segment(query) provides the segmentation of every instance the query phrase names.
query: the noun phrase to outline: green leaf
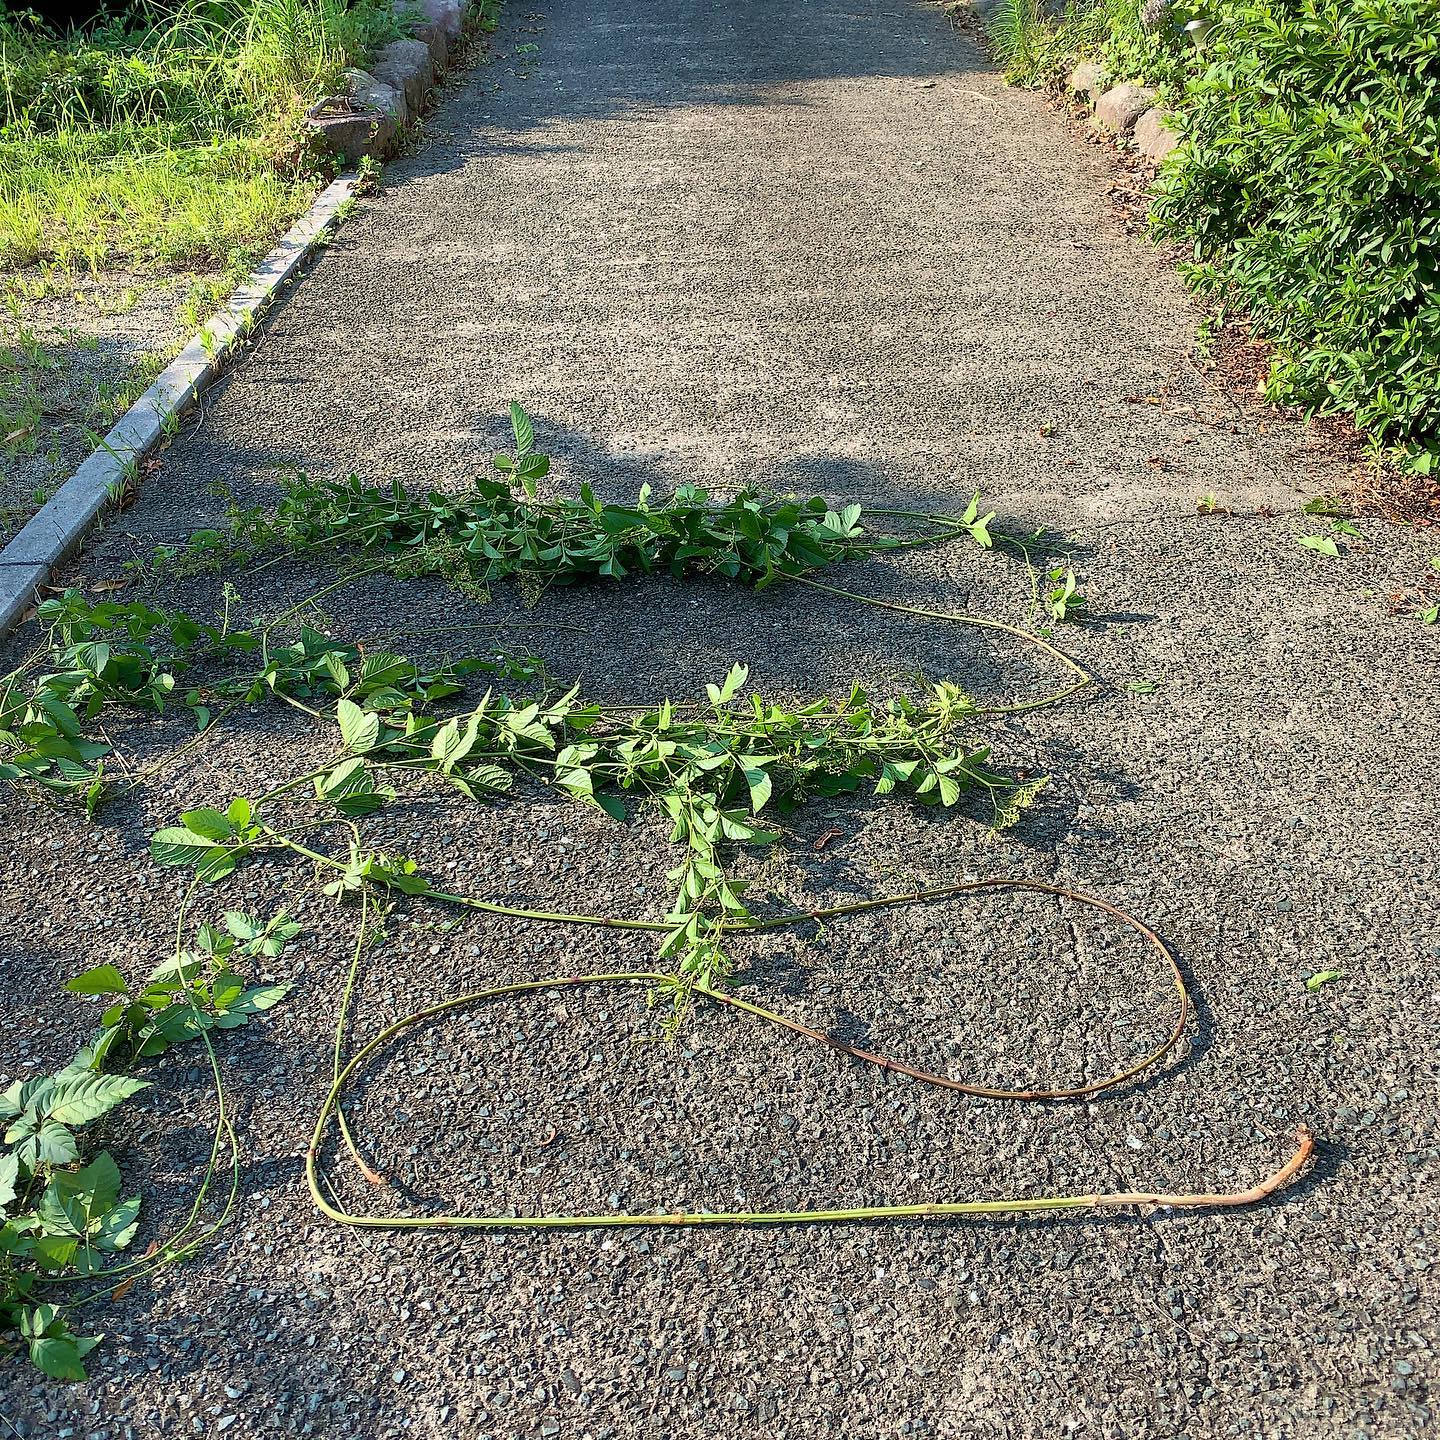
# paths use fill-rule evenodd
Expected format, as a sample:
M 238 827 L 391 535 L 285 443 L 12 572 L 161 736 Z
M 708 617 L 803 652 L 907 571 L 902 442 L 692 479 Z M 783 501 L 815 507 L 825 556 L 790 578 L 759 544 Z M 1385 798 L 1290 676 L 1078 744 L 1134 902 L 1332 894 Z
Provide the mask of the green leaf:
M 7 1206 L 16 1198 L 19 1175 L 19 1158 L 14 1152 L 0 1153 L 0 1208 Z
M 262 933 L 262 928 L 254 918 L 242 912 L 236 911 L 225 911 L 222 918 L 226 931 L 234 938 L 242 942 L 251 941 Z
M 330 802 L 343 814 L 353 817 L 360 817 L 373 813 L 383 807 L 393 796 L 393 790 L 377 786 L 361 757 L 355 757 L 338 765 L 315 781 L 316 795 Z
M 29 1355 L 34 1366 L 49 1378 L 80 1382 L 89 1378 L 82 1362 L 83 1357 L 77 1340 L 63 1337 L 42 1337 L 29 1341 Z
M 126 981 L 117 968 L 109 964 L 100 964 L 89 969 L 65 982 L 64 988 L 73 993 L 85 995 L 109 995 L 122 994 L 127 991 Z
M 72 1235 L 58 1234 L 41 1234 L 34 1237 L 31 1244 L 31 1253 L 39 1268 L 50 1271 L 60 1271 L 73 1266 L 80 1241 Z
M 471 725 L 462 735 L 458 719 L 452 719 L 438 729 L 431 743 L 431 757 L 440 763 L 443 771 L 448 773 L 457 762 L 465 758 L 475 744 L 478 733 L 478 727 Z
M 766 770 L 759 768 L 745 768 L 744 773 L 749 790 L 752 813 L 758 814 L 771 797 L 773 787 L 771 778 Z
M 195 866 L 198 879 L 210 884 L 216 883 L 230 874 L 237 868 L 240 858 L 248 851 L 248 847 L 242 846 L 227 849 L 216 846 Z
M 1328 536 L 1316 535 L 1307 535 L 1298 538 L 1298 543 L 1302 546 L 1325 556 L 1332 558 L 1338 557 L 1340 552 L 1334 540 Z
M 352 752 L 363 753 L 373 748 L 377 744 L 379 733 L 379 717 L 372 712 L 367 712 L 347 698 L 341 698 L 337 703 L 336 716 L 344 743 Z
M 49 1235 L 75 1237 L 102 1250 L 120 1250 L 133 1239 L 137 1224 L 140 1202 L 137 1196 L 121 1203 L 119 1196 L 121 1177 L 118 1167 L 108 1152 L 101 1152 L 90 1164 L 77 1171 L 59 1171 L 50 1178 L 37 1207 L 37 1217 Z
M 722 685 L 718 687 L 713 684 L 706 684 L 707 695 L 712 705 L 718 707 L 729 702 L 744 684 L 749 675 L 748 666 L 737 662 L 731 669 Z
M 618 796 L 601 793 L 594 796 L 595 803 L 607 814 L 617 822 L 624 823 L 627 818 L 627 812 L 624 804 Z
M 74 1163 L 80 1158 L 78 1144 L 72 1132 L 61 1122 L 48 1118 L 40 1122 L 29 1142 L 23 1141 L 16 1146 L 21 1159 L 33 1169 L 37 1162 L 50 1165 L 64 1165 Z M 6 1135 L 7 1141 L 12 1139 L 13 1131 Z
M 43 1373 L 53 1379 L 84 1381 L 87 1377 L 82 1360 L 99 1342 L 99 1336 L 82 1337 L 74 1335 L 57 1307 L 49 1303 L 20 1311 L 20 1329 L 22 1337 L 27 1341 L 31 1362 Z
M 558 768 L 555 772 L 555 784 L 573 796 L 584 799 L 593 799 L 593 782 L 590 774 L 586 769 L 575 767 L 562 770 Z
M 216 842 L 228 839 L 234 834 L 233 827 L 227 815 L 213 808 L 203 807 L 182 813 L 180 818 L 183 826 L 192 833 Z
M 1304 983 L 1307 990 L 1312 992 L 1317 991 L 1324 986 L 1342 977 L 1343 972 L 1338 970 L 1324 970 L 1312 974 Z
M 149 1086 L 149 1082 L 122 1075 L 104 1075 L 82 1070 L 83 1072 L 57 1075 L 46 1109 L 47 1118 L 68 1126 L 85 1125 L 105 1114 L 126 1099 Z
M 517 460 L 521 460 L 531 452 L 534 442 L 534 430 L 532 421 L 525 411 L 516 403 L 512 402 L 509 407 L 509 413 Z
M 211 839 L 182 827 L 167 827 L 156 832 L 151 836 L 150 849 L 151 856 L 158 864 L 175 867 L 200 865 L 218 848 Z
M 90 1238 L 97 1249 L 107 1252 L 119 1251 L 128 1247 L 133 1240 L 137 1231 L 141 1201 L 139 1196 L 132 1196 L 116 1204 L 99 1217 Z
M 251 987 L 245 990 L 238 999 L 229 1008 L 229 1013 L 251 1015 L 265 1011 L 277 1004 L 287 995 L 292 987 L 287 983 L 277 983 Z

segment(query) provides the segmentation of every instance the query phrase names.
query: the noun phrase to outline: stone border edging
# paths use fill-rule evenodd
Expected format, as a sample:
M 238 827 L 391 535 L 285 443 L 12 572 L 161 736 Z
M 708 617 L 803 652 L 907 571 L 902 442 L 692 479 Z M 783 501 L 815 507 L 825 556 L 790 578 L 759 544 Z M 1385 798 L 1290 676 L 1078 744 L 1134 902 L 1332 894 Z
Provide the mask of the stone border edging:
M 12 629 L 34 601 L 54 568 L 80 545 L 107 502 L 122 489 L 136 462 L 155 449 L 170 427 L 220 373 L 228 357 L 322 236 L 335 226 L 342 205 L 354 194 L 358 177 L 344 174 L 329 185 L 213 318 L 195 335 L 36 515 L 0 551 L 0 637 Z
M 1079 63 L 1067 78 L 1065 88 L 1070 95 L 1093 108 L 1092 126 L 1121 142 L 1127 142 L 1155 167 L 1179 144 L 1179 136 L 1167 123 L 1167 113 L 1156 105 L 1157 95 L 1154 90 L 1134 82 L 1123 82 L 1112 86 L 1101 62 L 1091 60 Z
M 444 73 L 449 60 L 450 47 L 461 43 L 470 0 L 392 0 L 393 11 L 410 25 L 410 37 L 393 40 L 367 61 L 368 69 L 349 68 L 345 73 L 346 93 L 320 98 L 307 113 L 307 126 L 319 145 L 350 167 L 367 160 L 382 161 L 394 151 L 406 129 Z

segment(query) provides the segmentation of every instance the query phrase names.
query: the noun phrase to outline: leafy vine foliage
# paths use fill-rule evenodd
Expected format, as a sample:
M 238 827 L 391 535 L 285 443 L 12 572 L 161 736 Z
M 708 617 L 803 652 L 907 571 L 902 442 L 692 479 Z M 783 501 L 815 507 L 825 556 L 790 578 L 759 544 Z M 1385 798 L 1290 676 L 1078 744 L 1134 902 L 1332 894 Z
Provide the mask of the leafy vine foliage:
M 144 782 L 121 764 L 99 720 L 112 706 L 154 715 L 184 709 L 195 719 L 197 745 L 239 707 L 284 703 L 331 732 L 334 747 L 321 763 L 255 796 L 221 796 L 152 835 L 151 858 L 214 885 L 261 850 L 322 867 L 325 893 L 342 900 L 358 891 L 437 896 L 501 913 L 535 914 L 440 891 L 411 858 L 368 847 L 361 824 L 410 784 L 443 786 L 476 803 L 496 803 L 518 787 L 545 786 L 622 822 L 642 803 L 667 819 L 676 853 L 664 921 L 607 921 L 656 931 L 665 980 L 652 994 L 672 1035 L 690 1013 L 695 995 L 720 989 L 736 970 L 728 938 L 757 924 L 731 860 L 734 847 L 773 845 L 790 813 L 810 799 L 867 791 L 949 808 L 975 794 L 997 829 L 1015 824 L 1046 781 L 1006 777 L 966 735 L 981 708 L 951 683 L 877 703 L 861 689 L 791 708 L 751 691 L 743 663 L 708 688 L 706 705 L 605 706 L 554 688 L 535 659 L 501 653 L 432 665 L 328 637 L 307 626 L 282 643 L 276 622 L 243 630 L 135 602 L 92 602 L 74 590 L 39 607 L 49 650 L 0 683 L 0 780 L 94 813 L 112 791 Z M 274 515 L 241 514 L 231 536 L 199 535 L 187 553 L 192 563 L 268 549 L 358 551 L 350 576 L 384 565 L 402 575 L 435 572 L 481 587 L 508 577 L 533 587 L 658 570 L 717 574 L 757 587 L 800 576 L 845 556 L 915 542 L 861 530 L 861 508 L 743 493 L 719 504 L 693 486 L 658 504 L 644 491 L 631 506 L 603 504 L 585 487 L 578 499 L 540 500 L 536 483 L 549 472 L 527 415 L 513 406 L 514 453 L 495 457 L 498 475 L 459 497 L 297 481 Z M 176 1045 L 243 1024 L 282 998 L 284 987 L 245 981 L 239 962 L 278 956 L 296 931 L 281 915 L 264 924 L 230 911 L 135 987 L 109 963 L 87 969 L 68 988 L 105 1002 L 98 1033 L 68 1068 L 15 1086 L 0 1101 L 7 1128 L 0 1166 L 0 1321 L 47 1374 L 78 1379 L 93 1338 L 73 1334 L 63 1308 L 37 1292 L 62 1279 L 116 1277 L 111 1261 L 137 1234 L 138 1199 L 123 1199 L 116 1162 L 103 1149 L 86 1160 L 77 1132 L 149 1083 L 126 1073 Z M 935 518 L 937 536 L 964 535 L 987 550 L 1002 539 L 974 496 L 962 516 Z M 1046 606 L 1057 621 L 1081 605 L 1072 577 L 1053 572 Z M 173 1260 L 194 1245 L 193 1223 L 137 1268 Z M 340 836 L 328 850 L 311 838 L 329 826 Z
M 908 793 L 923 803 L 951 806 L 976 788 L 988 796 L 995 826 L 1013 825 L 1045 781 L 1018 783 L 988 768 L 988 749 L 965 747 L 958 735 L 976 708 L 956 687 L 942 682 L 920 701 L 899 697 L 877 706 L 858 688 L 840 703 L 822 699 L 791 712 L 757 694 L 739 699 L 748 671 L 737 664 L 721 684 L 708 686 L 709 713 L 691 719 L 668 702 L 643 712 L 582 702 L 577 692 L 528 702 L 488 691 L 468 710 L 444 719 L 408 705 L 402 711 L 369 708 L 342 694 L 331 717 L 341 740 L 340 752 L 314 771 L 255 799 L 235 798 L 226 809 L 191 810 L 152 838 L 152 855 L 159 864 L 192 867 L 204 880 L 220 880 L 256 849 L 292 847 L 284 821 L 271 816 L 277 802 L 307 783 L 320 810 L 358 821 L 395 798 L 394 778 L 418 772 L 449 784 L 473 800 L 496 798 L 511 789 L 517 776 L 538 781 L 624 821 L 629 795 L 656 803 L 672 824 L 671 841 L 684 848 L 668 876 L 673 896 L 660 955 L 672 964 L 670 1029 L 686 1016 L 693 991 L 720 985 L 734 970 L 722 936 L 749 921 L 743 882 L 728 874 L 723 851 L 732 843 L 768 846 L 780 837 L 762 818 L 762 810 L 782 817 L 806 800 L 869 789 L 873 794 Z M 431 889 L 412 864 L 366 852 L 356 834 L 334 894 L 368 881 L 413 894 Z
M 648 483 L 630 506 L 601 502 L 586 483 L 577 498 L 538 499 L 537 482 L 549 473 L 550 457 L 534 449 L 533 423 L 519 406 L 511 406 L 514 453 L 494 456 L 495 478 L 477 477 L 469 493 L 412 495 L 397 481 L 388 489 L 365 485 L 355 475 L 340 483 L 293 477 L 273 515 L 256 508 L 234 513 L 232 534 L 204 531 L 183 549 L 162 550 L 159 559 L 199 568 L 276 549 L 372 552 L 399 575 L 440 574 L 478 587 L 514 577 L 530 588 L 665 569 L 678 577 L 690 572 L 713 574 L 761 588 L 780 577 L 800 574 L 861 550 L 892 548 L 899 542 L 888 536 L 862 541 L 858 526 L 862 508 L 854 503 L 836 512 L 819 496 L 802 502 L 747 490 L 719 503 L 703 488 L 684 484 L 663 502 L 654 502 Z
M 211 727 L 216 706 L 256 703 L 269 696 L 287 698 L 348 695 L 392 708 L 458 694 L 467 676 L 478 673 L 524 678 L 535 672 L 534 663 L 522 657 L 472 657 L 432 670 L 421 669 L 402 657 L 378 651 L 363 656 L 356 647 L 333 640 L 306 626 L 294 642 L 276 646 L 265 630 L 226 630 L 137 602 L 93 603 L 74 590 L 41 603 L 36 618 L 50 630 L 49 664 L 53 667 L 32 678 L 19 671 L 5 678 L 0 693 L 0 781 L 28 781 L 56 795 L 81 797 L 92 816 L 111 782 L 105 766 L 113 746 L 89 726 L 109 703 L 159 714 L 178 705 L 190 709 L 201 732 Z M 236 673 L 182 685 L 183 680 L 222 659 L 247 666 Z
M 127 1263 L 121 1258 L 138 1233 L 141 1203 L 138 1196 L 123 1197 L 120 1167 L 107 1149 L 96 1150 L 86 1160 L 86 1129 L 152 1083 L 123 1071 L 159 1055 L 177 1043 L 207 1039 L 211 1031 L 235 1029 L 283 999 L 287 985 L 251 985 L 238 968 L 248 961 L 277 959 L 300 928 L 279 914 L 264 924 L 241 912 L 225 912 L 222 926 L 200 925 L 191 948 L 178 951 L 133 988 L 112 964 L 95 965 L 67 983 L 67 990 L 106 1001 L 97 1032 L 59 1072 L 17 1082 L 0 1096 L 0 1123 L 6 1127 L 0 1157 L 0 1351 L 22 1344 L 36 1368 L 56 1379 L 85 1380 L 84 1358 L 101 1337 L 76 1334 L 69 1325 L 66 1306 L 41 1297 L 44 1287 L 87 1279 L 97 1292 L 122 1286 L 191 1252 L 196 1241 L 199 1201 L 187 1225 L 143 1257 Z

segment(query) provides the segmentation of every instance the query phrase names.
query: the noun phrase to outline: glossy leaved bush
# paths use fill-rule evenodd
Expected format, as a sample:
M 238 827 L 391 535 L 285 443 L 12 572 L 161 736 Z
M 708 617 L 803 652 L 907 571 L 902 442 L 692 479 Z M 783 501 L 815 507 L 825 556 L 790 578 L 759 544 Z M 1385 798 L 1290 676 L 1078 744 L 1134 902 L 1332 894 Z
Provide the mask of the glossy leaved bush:
M 1152 213 L 1160 236 L 1189 243 L 1194 257 L 1184 272 L 1197 289 L 1241 301 L 1278 348 L 1269 379 L 1269 397 L 1323 411 L 1351 411 L 1360 427 L 1384 445 L 1418 449 L 1434 438 L 1440 416 L 1440 6 L 1429 0 L 1230 0 L 1216 7 L 1206 43 L 1207 68 L 1188 88 L 1181 114 L 1185 142 L 1162 174 Z

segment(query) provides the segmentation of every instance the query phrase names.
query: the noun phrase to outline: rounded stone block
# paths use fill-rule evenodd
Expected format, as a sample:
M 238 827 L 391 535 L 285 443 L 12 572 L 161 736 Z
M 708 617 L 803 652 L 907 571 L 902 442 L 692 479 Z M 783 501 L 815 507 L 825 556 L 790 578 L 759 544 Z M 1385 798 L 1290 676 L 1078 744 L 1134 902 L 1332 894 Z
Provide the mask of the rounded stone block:
M 390 43 L 380 50 L 371 66 L 370 72 L 375 79 L 403 93 L 408 108 L 411 113 L 418 111 L 429 88 L 434 66 L 429 47 L 419 40 L 401 39 Z
M 419 8 L 429 22 L 442 31 L 448 41 L 458 40 L 461 34 L 465 7 L 464 0 L 419 0 Z
M 366 71 L 352 69 L 344 72 L 348 90 L 356 110 L 373 112 L 389 116 L 399 126 L 404 126 L 410 116 L 403 91 L 378 79 Z
M 1094 126 L 1122 138 L 1128 137 L 1133 131 L 1138 120 L 1156 101 L 1156 92 L 1132 82 L 1127 82 L 1106 91 L 1097 101 L 1094 118 Z
M 311 112 L 307 123 L 320 145 L 353 168 L 365 159 L 382 160 L 388 152 L 398 133 L 396 121 L 389 115 L 368 111 L 330 109 Z
M 1067 82 L 1068 89 L 1074 94 L 1087 100 L 1092 100 L 1103 88 L 1105 74 L 1103 65 L 1097 61 L 1085 61 L 1077 65 L 1070 75 Z
M 1154 164 L 1159 165 L 1164 159 L 1180 142 L 1180 136 L 1169 126 L 1167 114 L 1157 107 L 1153 107 L 1144 113 L 1136 123 L 1133 138 L 1137 150 Z

